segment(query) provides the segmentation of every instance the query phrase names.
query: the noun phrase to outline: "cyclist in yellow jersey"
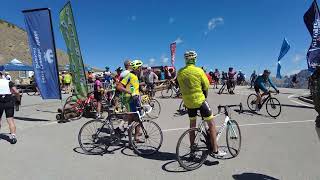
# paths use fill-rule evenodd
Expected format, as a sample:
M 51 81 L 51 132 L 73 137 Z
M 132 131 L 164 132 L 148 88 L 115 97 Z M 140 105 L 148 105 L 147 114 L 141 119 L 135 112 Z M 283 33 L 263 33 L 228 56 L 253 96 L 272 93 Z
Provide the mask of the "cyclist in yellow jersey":
M 143 64 L 143 62 L 139 60 L 135 60 L 130 63 L 132 71 L 125 76 L 121 81 L 120 83 L 117 83 L 117 89 L 118 91 L 126 93 L 125 97 L 126 101 L 125 99 L 126 108 L 128 112 L 137 112 L 139 107 L 141 107 L 140 99 L 139 86 L 139 80 L 137 76 L 137 75 L 141 73 L 141 68 Z M 137 138 L 141 135 L 139 126 L 136 127 L 136 132 L 140 132 L 139 133 L 135 133 L 135 141 L 139 142 L 143 142 Z M 136 119 L 133 118 L 138 117 L 131 114 L 129 116 L 128 114 L 128 119 L 129 123 L 130 123 Z
M 209 127 L 212 147 L 215 155 L 219 157 L 225 156 L 227 153 L 220 150 L 219 151 L 216 139 L 216 133 L 217 133 L 213 115 L 209 105 L 206 100 L 207 92 L 208 94 L 209 83 L 208 79 L 204 71 L 200 68 L 195 66 L 197 55 L 195 51 L 188 51 L 184 54 L 186 65 L 185 67 L 179 70 L 177 78 L 184 103 L 188 110 L 188 114 L 190 119 L 190 128 L 196 127 L 197 111 L 199 110 L 203 118 L 207 123 Z M 195 134 L 190 133 L 190 140 L 191 146 L 194 142 L 195 138 Z
M 70 73 L 68 72 L 69 73 L 65 74 L 63 79 L 65 87 L 65 91 L 67 94 L 70 93 L 70 88 L 72 80 L 72 77 Z

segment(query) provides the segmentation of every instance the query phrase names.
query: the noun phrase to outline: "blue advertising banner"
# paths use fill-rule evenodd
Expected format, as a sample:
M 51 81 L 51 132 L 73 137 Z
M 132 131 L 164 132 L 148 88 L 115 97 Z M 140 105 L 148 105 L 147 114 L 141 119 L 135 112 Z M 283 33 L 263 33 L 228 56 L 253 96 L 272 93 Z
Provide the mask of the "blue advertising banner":
M 304 21 L 307 28 L 312 38 L 312 41 L 307 54 L 307 58 L 308 70 L 312 72 L 315 70 L 316 66 L 320 66 L 320 20 L 319 9 L 316 1 L 313 1 L 312 5 L 310 7 L 306 13 L 304 15 Z
M 30 52 L 31 54 L 34 70 L 35 80 L 40 92 L 43 99 L 61 99 L 61 94 L 58 75 L 58 70 L 56 52 L 54 39 L 53 34 L 50 9 L 45 8 L 41 9 L 26 10 L 23 12 L 25 18 L 26 30 L 28 35 Z
M 277 73 L 276 78 L 280 79 L 282 78 L 281 74 L 280 70 L 281 72 L 281 66 L 280 62 L 281 64 L 280 60 L 286 55 L 290 48 L 290 46 L 286 38 L 284 38 L 280 52 L 278 59 Z

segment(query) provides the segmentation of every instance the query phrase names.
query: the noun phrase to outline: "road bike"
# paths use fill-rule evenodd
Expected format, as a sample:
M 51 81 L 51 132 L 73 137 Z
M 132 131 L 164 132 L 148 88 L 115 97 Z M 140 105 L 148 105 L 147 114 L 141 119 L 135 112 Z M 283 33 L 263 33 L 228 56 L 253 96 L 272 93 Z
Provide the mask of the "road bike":
M 235 86 L 234 82 L 232 86 L 232 82 L 229 80 L 223 80 L 223 83 L 220 89 L 219 90 L 218 94 L 223 94 L 224 90 L 227 88 L 228 93 L 231 94 L 233 91 L 234 93 Z
M 262 97 L 261 103 L 262 101 L 260 109 L 265 104 L 266 104 L 266 108 L 267 112 L 270 116 L 274 118 L 278 117 L 281 113 L 281 104 L 279 100 L 277 98 L 273 97 L 272 98 L 272 93 L 274 93 L 275 92 L 270 92 L 266 98 L 264 98 Z M 256 107 L 257 95 L 255 94 L 250 94 L 247 99 L 247 103 L 248 107 L 251 111 L 256 111 Z
M 143 108 L 138 108 L 138 112 L 128 113 L 117 113 L 109 112 L 107 118 L 103 120 L 93 120 L 89 121 L 82 126 L 79 132 L 78 137 L 78 141 L 80 146 L 85 153 L 90 154 L 102 154 L 108 151 L 109 147 L 114 146 L 118 146 L 121 142 L 121 138 L 128 136 L 128 140 L 130 145 L 133 149 L 138 155 L 151 155 L 157 152 L 160 148 L 162 144 L 163 140 L 163 134 L 161 129 L 155 121 L 143 120 L 143 118 L 146 114 L 143 110 Z M 115 125 L 123 120 L 128 115 L 134 115 L 138 120 L 133 122 L 126 127 L 124 131 L 121 131 L 119 127 L 115 129 Z M 138 141 L 134 136 L 138 134 L 139 138 Z
M 210 134 L 207 126 L 205 121 L 202 120 L 196 128 L 191 128 L 185 131 L 181 136 L 178 141 L 176 148 L 176 153 L 177 159 L 179 163 L 184 169 L 189 170 L 194 170 L 202 166 L 208 155 L 214 157 L 210 138 Z M 220 115 L 225 115 L 225 119 L 223 125 L 219 129 L 217 133 L 217 143 L 222 135 L 226 128 L 226 141 L 228 150 L 232 157 L 236 157 L 240 153 L 241 145 L 241 133 L 240 128 L 236 120 L 231 119 L 231 115 L 230 110 L 231 107 L 239 107 L 239 113 L 243 112 L 242 111 L 242 105 L 241 103 L 238 105 L 234 105 L 218 106 L 218 114 L 215 115 L 216 117 Z M 191 146 L 190 139 L 190 134 L 194 134 L 195 138 L 194 142 Z M 222 109 L 225 111 L 221 112 L 221 110 Z
M 161 92 L 161 96 L 164 98 L 168 98 L 173 97 L 173 96 L 175 92 L 175 96 L 178 97 L 181 95 L 179 87 L 176 87 L 176 83 L 175 85 L 172 81 L 170 81 L 168 87 L 162 90 Z

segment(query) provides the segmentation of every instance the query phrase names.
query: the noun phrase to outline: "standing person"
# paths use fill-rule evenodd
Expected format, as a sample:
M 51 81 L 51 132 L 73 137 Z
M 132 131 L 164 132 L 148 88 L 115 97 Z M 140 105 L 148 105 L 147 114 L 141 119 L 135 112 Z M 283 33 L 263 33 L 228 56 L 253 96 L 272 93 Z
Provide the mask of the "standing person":
M 9 142 L 14 145 L 17 141 L 16 136 L 16 127 L 14 121 L 14 108 L 15 100 L 13 96 L 11 95 L 15 95 L 17 103 L 21 101 L 20 93 L 19 92 L 14 85 L 14 83 L 4 78 L 2 72 L 0 72 L 0 129 L 1 127 L 1 118 L 4 112 L 5 112 L 8 125 L 9 125 L 10 132 L 11 138 L 10 136 L 11 141 Z
M 135 60 L 131 62 L 131 67 L 132 71 L 125 76 L 121 81 L 120 83 L 117 83 L 117 89 L 121 92 L 125 93 L 125 102 L 126 108 L 128 112 L 137 112 L 139 107 L 141 107 L 140 99 L 139 84 L 139 80 L 137 76 L 141 73 L 141 68 L 143 64 L 144 63 L 140 60 Z M 135 135 L 134 140 L 138 142 L 144 142 L 139 139 L 140 134 L 141 136 L 140 128 L 138 125 L 135 130 Z M 128 114 L 128 119 L 130 125 L 138 117 L 133 114 Z
M 312 96 L 314 104 L 315 110 L 317 111 L 318 115 L 316 118 L 315 124 L 317 128 L 320 128 L 320 66 L 317 66 L 315 71 L 313 73 L 310 78 L 310 91 L 312 92 Z
M 88 83 L 92 84 L 93 82 L 94 84 L 94 76 L 92 71 L 89 71 L 88 73 L 87 80 L 88 78 Z
M 129 60 L 125 60 L 124 63 L 125 70 L 120 74 L 120 77 L 121 79 L 125 77 L 130 73 L 131 69 L 131 61 Z
M 187 108 L 190 121 L 190 128 L 196 128 L 197 111 L 200 110 L 201 115 L 208 125 L 209 126 L 210 136 L 213 152 L 216 156 L 221 157 L 225 156 L 227 153 L 217 149 L 218 147 L 216 137 L 217 132 L 213 114 L 211 109 L 209 105 L 206 100 L 207 92 L 208 94 L 209 83 L 207 78 L 204 72 L 201 68 L 195 66 L 197 55 L 195 51 L 188 51 L 184 54 L 186 66 L 178 71 L 178 80 L 184 103 Z M 194 143 L 195 137 L 195 133 L 190 133 L 190 141 L 191 147 Z M 190 157 L 195 156 L 191 154 Z
M 297 78 L 297 74 L 294 74 L 292 78 L 292 82 L 291 80 L 292 86 L 293 88 L 296 87 L 297 83 L 298 84 Z
M 114 77 L 115 82 L 120 82 L 121 80 L 121 74 L 123 70 L 121 67 L 118 67 L 116 70 L 116 75 Z
M 230 67 L 228 73 L 228 77 L 227 88 L 228 90 L 233 88 L 234 86 L 235 88 L 235 76 L 237 72 L 232 68 L 234 67 Z M 234 93 L 233 91 L 229 91 L 230 94 L 234 94 Z
M 214 79 L 214 73 L 212 69 L 211 68 L 209 74 L 211 77 L 211 79 L 215 80 Z
M 257 77 L 256 71 L 254 70 L 250 77 L 250 83 L 251 81 L 250 86 L 250 88 L 251 90 L 254 85 L 254 83 Z
M 220 77 L 220 73 L 218 69 L 215 69 L 214 76 L 215 86 L 217 90 L 218 88 L 218 86 Z
M 145 76 L 146 89 L 152 92 L 153 93 L 154 88 L 156 80 L 157 82 L 158 80 L 158 76 L 153 72 L 151 67 L 148 67 Z M 153 97 L 153 94 L 152 95 Z
M 101 104 L 102 98 L 102 92 L 103 88 L 101 80 L 101 76 L 97 74 L 96 77 L 96 79 L 94 85 L 94 98 L 97 102 L 97 106 L 96 119 L 100 119 L 101 117 L 101 112 L 102 102 Z
M 59 77 L 60 89 L 62 89 L 63 82 L 63 78 L 61 72 L 59 72 Z M 31 84 L 31 79 L 30 82 Z
M 72 77 L 70 73 L 71 72 L 67 72 L 64 76 L 63 81 L 64 79 L 65 93 L 68 94 L 69 94 L 71 90 L 71 87 Z
M 9 73 L 10 72 L 5 72 L 5 78 L 10 81 L 12 81 L 12 79 Z

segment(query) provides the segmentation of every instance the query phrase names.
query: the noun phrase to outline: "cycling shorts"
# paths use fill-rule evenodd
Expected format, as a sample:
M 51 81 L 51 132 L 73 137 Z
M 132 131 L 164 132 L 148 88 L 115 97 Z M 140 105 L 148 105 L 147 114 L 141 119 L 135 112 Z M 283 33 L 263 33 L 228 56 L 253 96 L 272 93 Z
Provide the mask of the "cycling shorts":
M 198 108 L 192 109 L 188 109 L 188 115 L 190 120 L 192 121 L 196 120 L 198 109 L 200 112 L 200 113 L 204 120 L 209 121 L 213 119 L 213 116 L 212 111 L 208 103 L 206 102 L 208 101 L 204 101 L 200 107 Z
M 6 96 L 8 97 L 4 98 L 0 97 L 0 120 L 2 116 L 5 111 L 6 117 L 6 118 L 10 118 L 14 117 L 14 101 L 13 97 Z
M 140 101 L 141 103 L 140 96 L 138 95 L 130 97 L 125 97 L 125 105 L 128 112 L 136 112 L 139 110 L 137 109 L 141 107 L 141 105 Z

